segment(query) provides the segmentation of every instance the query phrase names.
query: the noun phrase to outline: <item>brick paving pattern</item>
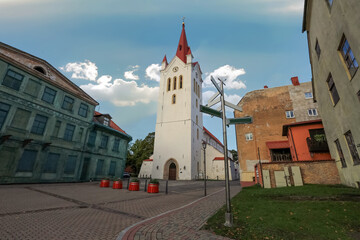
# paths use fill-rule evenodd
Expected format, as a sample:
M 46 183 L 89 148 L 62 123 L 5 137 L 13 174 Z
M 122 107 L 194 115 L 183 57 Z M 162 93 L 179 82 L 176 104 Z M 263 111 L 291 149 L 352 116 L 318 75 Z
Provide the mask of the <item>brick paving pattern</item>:
M 213 193 L 207 197 L 199 200 L 185 207 L 171 211 L 162 215 L 153 218 L 134 225 L 132 228 L 124 230 L 119 236 L 117 240 L 122 240 L 133 239 L 138 240 L 149 239 L 201 239 L 205 240 L 210 239 L 229 239 L 223 237 L 214 235 L 207 231 L 201 230 L 200 229 L 209 217 L 213 215 L 219 208 L 225 204 L 224 190 Z M 233 196 L 240 191 L 240 186 L 232 186 L 231 195 Z
M 159 194 L 149 194 L 144 191 L 144 181 L 140 192 L 131 192 L 125 189 L 119 190 L 114 190 L 110 188 L 100 188 L 98 182 L 84 183 L 0 185 L 0 239 L 47 239 L 117 239 L 121 231 L 135 224 L 168 211 L 173 210 L 203 197 L 203 186 L 201 182 L 195 181 L 175 181 L 169 182 L 169 194 L 165 194 L 165 182 L 161 181 Z M 191 222 L 196 221 L 196 225 L 201 224 L 224 203 L 224 190 L 215 195 L 223 201 L 210 200 L 214 197 L 205 198 L 177 213 L 179 217 L 167 222 L 163 216 L 158 225 L 153 222 L 148 226 L 136 235 L 137 239 L 165 239 L 171 232 L 166 228 L 166 224 L 170 224 L 170 229 L 177 227 L 178 231 L 175 239 L 209 239 L 222 239 L 205 231 L 200 231 Z M 208 182 L 208 194 L 214 193 L 224 188 L 224 182 Z M 190 213 L 201 209 L 204 213 L 195 217 Z M 177 221 L 184 218 L 183 223 Z M 201 202 L 207 204 L 201 207 Z M 140 234 L 145 233 L 145 238 Z M 126 189 L 126 181 L 123 185 Z

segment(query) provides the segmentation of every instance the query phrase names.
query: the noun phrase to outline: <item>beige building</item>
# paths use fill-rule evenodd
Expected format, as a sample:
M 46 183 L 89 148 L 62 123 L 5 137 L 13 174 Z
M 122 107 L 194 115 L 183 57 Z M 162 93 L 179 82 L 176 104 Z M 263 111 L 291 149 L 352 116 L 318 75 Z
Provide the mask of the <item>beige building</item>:
M 360 160 L 359 156 L 360 148 L 360 76 L 358 62 L 360 58 L 360 30 L 359 26 L 360 18 L 360 0 L 348 0 L 344 1 L 324 0 L 319 1 L 307 0 L 305 2 L 303 25 L 303 32 L 306 31 L 308 40 L 309 52 L 313 81 L 314 100 L 318 102 L 331 154 L 336 160 L 342 183 L 354 187 L 360 187 Z
M 320 119 L 319 113 L 317 109 L 317 104 L 313 102 L 311 82 L 300 83 L 297 77 L 291 77 L 292 85 L 270 88 L 266 86 L 262 89 L 249 92 L 242 98 L 238 104 L 243 110 L 242 112 L 234 111 L 235 118 L 247 116 L 253 116 L 253 124 L 242 124 L 235 127 L 236 131 L 237 147 L 240 169 L 240 177 L 241 181 L 255 181 L 255 175 L 254 167 L 259 161 L 259 153 L 262 162 L 277 161 L 291 161 L 290 147 L 286 136 L 282 136 L 282 131 L 283 125 L 298 122 Z

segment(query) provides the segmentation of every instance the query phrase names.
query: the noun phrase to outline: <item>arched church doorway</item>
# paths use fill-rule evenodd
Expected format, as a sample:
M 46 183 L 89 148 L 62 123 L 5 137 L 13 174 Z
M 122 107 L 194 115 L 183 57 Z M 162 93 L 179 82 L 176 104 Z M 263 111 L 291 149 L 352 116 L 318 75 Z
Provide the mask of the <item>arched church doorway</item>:
M 177 170 L 176 172 L 176 167 L 175 163 L 171 163 L 169 167 L 169 175 L 168 179 L 171 180 L 176 180 L 176 176 Z
M 171 158 L 172 159 L 167 160 L 165 164 L 164 163 L 163 179 L 174 180 L 178 180 L 179 178 L 179 165 L 177 161 L 175 159 Z

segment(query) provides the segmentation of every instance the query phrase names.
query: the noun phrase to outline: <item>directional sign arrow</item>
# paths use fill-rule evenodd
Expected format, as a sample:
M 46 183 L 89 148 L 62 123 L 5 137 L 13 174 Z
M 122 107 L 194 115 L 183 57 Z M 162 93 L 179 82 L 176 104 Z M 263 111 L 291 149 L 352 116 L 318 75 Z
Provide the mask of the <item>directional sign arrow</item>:
M 208 104 L 214 100 L 217 96 L 219 96 L 220 93 L 218 92 L 216 93 L 208 100 Z
M 200 112 L 201 112 L 214 116 L 221 118 L 222 116 L 221 112 L 211 108 L 201 105 L 200 106 Z
M 252 117 L 248 116 L 247 117 L 237 118 L 229 118 L 227 119 L 227 123 L 226 123 L 227 125 L 240 124 L 249 124 L 253 122 L 253 121 Z
M 217 83 L 216 83 L 215 79 L 211 76 L 211 80 L 213 84 L 217 89 L 220 95 L 221 94 L 222 96 L 222 92 L 221 89 Z
M 229 102 L 225 101 L 225 105 L 228 107 L 233 108 L 231 109 L 237 110 L 241 112 L 242 112 L 242 107 L 235 105 Z
M 207 102 L 209 103 L 205 106 L 209 107 L 213 106 L 218 103 L 220 102 L 220 98 L 217 99 L 210 102 Z

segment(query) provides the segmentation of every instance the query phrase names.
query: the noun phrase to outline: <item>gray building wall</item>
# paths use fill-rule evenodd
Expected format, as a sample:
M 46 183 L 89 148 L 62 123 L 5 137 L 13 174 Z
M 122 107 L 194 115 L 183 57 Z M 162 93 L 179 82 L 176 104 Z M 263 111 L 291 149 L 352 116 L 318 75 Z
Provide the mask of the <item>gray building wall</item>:
M 310 59 L 313 77 L 313 87 L 316 99 L 319 105 L 331 155 L 336 159 L 337 165 L 342 183 L 354 187 L 359 187 L 360 181 L 360 166 L 351 155 L 349 146 L 344 134 L 350 130 L 355 144 L 356 154 L 360 153 L 360 100 L 359 96 L 360 92 L 360 74 L 358 70 L 352 77 L 346 65 L 343 57 L 339 48 L 344 35 L 348 41 L 357 62 L 360 62 L 360 30 L 359 26 L 360 18 L 360 1 L 356 0 L 338 1 L 333 1 L 332 7 L 326 0 L 317 1 L 311 0 L 306 0 L 304 16 L 303 31 L 307 31 L 308 42 Z M 333 102 L 331 93 L 328 86 L 327 81 L 329 74 L 331 74 L 340 99 L 337 103 Z M 335 141 L 339 141 L 345 160 L 346 166 L 341 165 L 340 154 L 337 149 Z M 319 58 L 318 56 L 315 47 L 317 40 L 321 50 Z

